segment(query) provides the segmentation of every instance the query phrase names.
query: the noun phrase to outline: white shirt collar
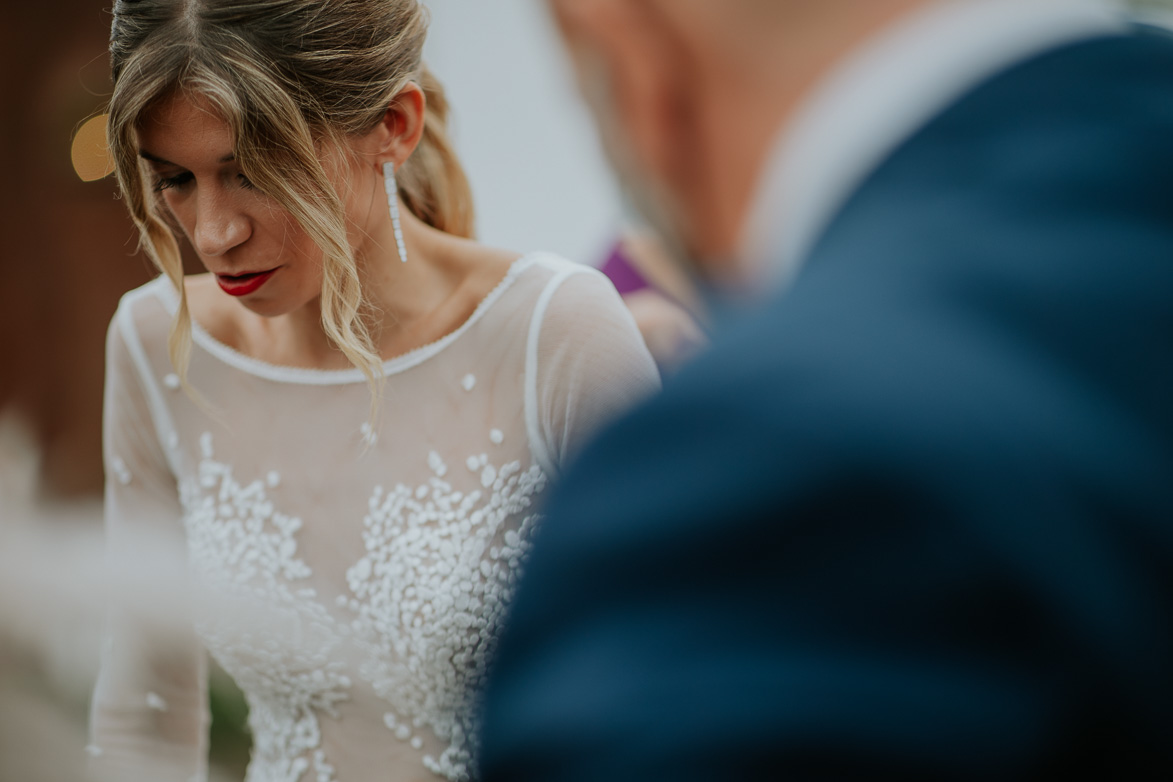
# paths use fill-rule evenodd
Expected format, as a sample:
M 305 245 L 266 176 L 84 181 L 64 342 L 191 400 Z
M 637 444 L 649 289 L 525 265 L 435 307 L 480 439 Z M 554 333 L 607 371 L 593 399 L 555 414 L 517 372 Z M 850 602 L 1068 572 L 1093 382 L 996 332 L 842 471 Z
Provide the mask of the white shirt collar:
M 878 164 L 914 132 L 968 90 L 999 71 L 1034 54 L 1070 42 L 1121 30 L 1121 15 L 1104 2 L 1093 0 L 940 0 L 882 32 L 852 55 L 815 89 L 783 131 L 773 151 L 748 222 L 742 252 L 746 280 L 755 288 L 773 290 L 788 284 L 837 210 Z

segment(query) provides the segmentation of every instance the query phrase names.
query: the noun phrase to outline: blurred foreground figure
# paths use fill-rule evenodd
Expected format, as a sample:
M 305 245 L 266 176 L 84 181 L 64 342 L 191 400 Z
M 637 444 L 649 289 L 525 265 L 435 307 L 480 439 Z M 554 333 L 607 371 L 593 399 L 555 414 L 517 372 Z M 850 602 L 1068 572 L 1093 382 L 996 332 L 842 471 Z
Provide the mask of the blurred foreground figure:
M 96 672 L 104 608 L 114 604 L 125 614 L 133 614 L 162 636 L 179 636 L 185 624 L 190 625 L 187 609 L 192 597 L 182 576 L 184 563 L 162 539 L 146 536 L 126 556 L 109 559 L 100 524 L 100 508 L 97 504 L 66 503 L 44 497 L 37 481 L 39 459 L 35 442 L 11 410 L 0 410 L 0 779 L 4 782 L 73 782 L 84 778 L 86 762 L 86 705 Z M 96 782 L 166 779 L 160 775 L 136 777 L 113 775 L 94 778 Z M 222 614 L 228 608 L 222 603 L 208 604 Z M 208 782 L 223 782 L 223 777 L 212 775 Z M 258 625 L 262 616 L 246 617 Z
M 77 641 L 78 633 L 55 604 L 66 579 L 57 574 L 60 556 L 32 563 L 29 542 L 35 525 L 47 525 L 48 519 L 41 519 L 36 494 L 37 459 L 32 436 L 10 410 L 0 409 L 0 780 L 43 782 L 80 778 L 84 764 L 84 720 L 70 717 L 82 711 L 84 689 L 69 686 L 85 677 L 70 664 L 85 653 L 60 654 L 59 640 Z M 30 584 L 27 574 L 39 571 L 41 583 Z M 62 525 L 54 527 L 60 536 L 54 543 L 66 537 Z M 51 591 L 44 590 L 46 582 L 55 588 Z
M 1173 360 L 1173 38 L 1127 27 L 1096 4 L 1021 0 L 551 0 L 615 164 L 649 217 L 705 278 L 743 301 L 707 353 L 585 452 L 554 498 L 501 648 L 487 703 L 484 771 L 489 782 L 598 780 L 1164 778 L 1173 777 Z

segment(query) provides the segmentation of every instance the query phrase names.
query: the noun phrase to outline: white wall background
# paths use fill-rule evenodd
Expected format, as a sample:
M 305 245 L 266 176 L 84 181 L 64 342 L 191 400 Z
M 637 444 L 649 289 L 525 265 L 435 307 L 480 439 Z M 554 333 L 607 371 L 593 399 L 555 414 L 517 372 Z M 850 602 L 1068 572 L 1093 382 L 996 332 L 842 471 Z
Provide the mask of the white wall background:
M 540 0 L 425 0 L 433 15 L 424 57 L 447 89 L 452 107 L 451 132 L 471 180 L 477 207 L 479 238 L 487 244 L 524 252 L 539 249 L 555 251 L 574 260 L 598 265 L 617 234 L 620 215 L 617 192 L 598 146 L 591 118 L 580 102 L 558 37 Z

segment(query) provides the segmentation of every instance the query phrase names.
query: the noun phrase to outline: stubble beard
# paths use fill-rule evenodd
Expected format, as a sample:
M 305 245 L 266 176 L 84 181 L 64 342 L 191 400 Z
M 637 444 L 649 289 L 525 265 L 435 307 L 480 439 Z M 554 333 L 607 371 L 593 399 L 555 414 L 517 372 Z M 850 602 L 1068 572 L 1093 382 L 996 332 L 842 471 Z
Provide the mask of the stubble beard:
M 635 220 L 650 231 L 660 242 L 667 257 L 698 286 L 706 287 L 712 282 L 692 251 L 684 227 L 683 212 L 668 189 L 641 173 L 633 147 L 624 134 L 613 97 L 610 75 L 601 61 L 596 60 L 580 63 L 580 84 L 586 100 L 595 118 L 603 150 L 614 174 L 626 206 Z

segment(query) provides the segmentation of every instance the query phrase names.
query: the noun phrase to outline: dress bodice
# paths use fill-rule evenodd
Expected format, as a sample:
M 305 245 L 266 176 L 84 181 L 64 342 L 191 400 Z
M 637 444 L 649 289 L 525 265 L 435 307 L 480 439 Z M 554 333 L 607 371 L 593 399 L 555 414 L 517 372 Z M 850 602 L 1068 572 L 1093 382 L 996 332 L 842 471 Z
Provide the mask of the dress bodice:
M 357 370 L 325 372 L 268 365 L 234 352 L 196 326 L 189 377 L 197 395 L 184 393 L 167 357 L 166 336 L 178 299 L 163 278 L 127 295 L 111 328 L 107 399 L 108 525 L 167 524 L 157 513 L 164 506 L 182 531 L 192 578 L 202 590 L 218 596 L 218 610 L 196 611 L 197 637 L 246 693 L 254 742 L 248 782 L 320 782 L 474 776 L 478 698 L 509 601 L 534 530 L 543 489 L 587 433 L 656 387 L 656 371 L 616 293 L 597 272 L 545 254 L 524 256 L 460 328 L 440 341 L 386 362 L 384 386 L 373 421 L 367 379 Z M 95 750 L 102 753 L 102 697 L 168 712 L 173 707 L 160 684 L 105 675 L 96 698 Z

